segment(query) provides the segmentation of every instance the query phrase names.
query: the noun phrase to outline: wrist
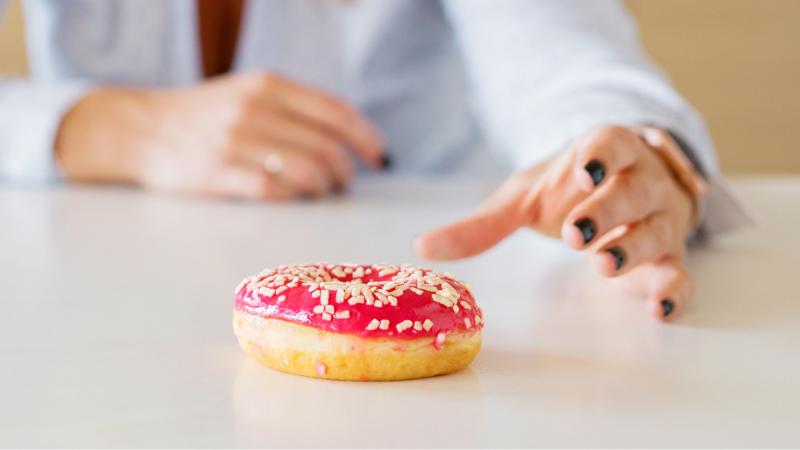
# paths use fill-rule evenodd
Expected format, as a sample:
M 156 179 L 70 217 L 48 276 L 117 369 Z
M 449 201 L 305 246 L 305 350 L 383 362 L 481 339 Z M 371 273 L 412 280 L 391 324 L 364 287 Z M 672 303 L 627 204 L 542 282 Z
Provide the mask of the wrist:
M 95 182 L 133 183 L 138 181 L 142 157 L 144 130 L 148 125 L 145 95 L 139 92 L 128 90 L 97 89 L 89 93 L 81 99 L 63 116 L 57 132 L 54 147 L 55 156 L 68 179 L 72 181 Z

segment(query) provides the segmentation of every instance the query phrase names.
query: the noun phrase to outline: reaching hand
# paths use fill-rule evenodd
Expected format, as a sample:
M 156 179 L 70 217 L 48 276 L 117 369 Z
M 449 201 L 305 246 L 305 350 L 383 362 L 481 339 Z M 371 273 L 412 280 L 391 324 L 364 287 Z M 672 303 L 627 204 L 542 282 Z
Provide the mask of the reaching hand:
M 67 176 L 72 180 L 98 182 L 131 182 L 150 189 L 199 193 L 232 197 L 283 200 L 304 196 L 318 196 L 346 185 L 353 175 L 354 169 L 349 149 L 370 167 L 379 168 L 384 164 L 382 140 L 368 120 L 353 107 L 331 96 L 273 74 L 254 73 L 226 75 L 185 89 L 169 90 L 142 90 L 100 89 L 89 94 L 76 104 L 63 120 L 56 141 L 56 153 Z
M 434 260 L 451 260 L 476 255 L 492 247 L 520 227 L 528 227 L 548 236 L 560 238 L 572 248 L 586 251 L 597 271 L 605 277 L 617 277 L 625 287 L 647 296 L 647 307 L 652 315 L 662 320 L 674 317 L 693 295 L 693 281 L 682 265 L 687 237 L 695 225 L 696 205 L 693 197 L 673 170 L 664 154 L 652 146 L 668 135 L 653 136 L 651 128 L 648 143 L 632 129 L 610 126 L 591 131 L 564 152 L 541 164 L 512 176 L 472 215 L 460 221 L 425 233 L 415 241 L 415 250 L 423 257 Z

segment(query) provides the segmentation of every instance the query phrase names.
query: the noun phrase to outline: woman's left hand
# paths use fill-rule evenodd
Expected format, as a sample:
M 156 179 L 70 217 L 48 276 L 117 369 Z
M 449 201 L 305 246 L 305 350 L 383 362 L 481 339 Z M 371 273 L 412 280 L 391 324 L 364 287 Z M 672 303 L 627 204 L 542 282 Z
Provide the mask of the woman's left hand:
M 449 260 L 473 256 L 490 248 L 520 227 L 529 227 L 545 235 L 560 238 L 572 248 L 586 251 L 597 272 L 606 277 L 616 277 L 626 288 L 647 296 L 647 308 L 657 319 L 666 320 L 676 316 L 694 294 L 693 282 L 682 263 L 686 248 L 686 240 L 695 225 L 697 210 L 695 200 L 678 178 L 662 152 L 650 146 L 632 129 L 610 125 L 591 131 L 564 152 L 530 169 L 511 176 L 473 215 L 455 223 L 425 233 L 415 240 L 414 248 L 421 257 L 433 260 Z

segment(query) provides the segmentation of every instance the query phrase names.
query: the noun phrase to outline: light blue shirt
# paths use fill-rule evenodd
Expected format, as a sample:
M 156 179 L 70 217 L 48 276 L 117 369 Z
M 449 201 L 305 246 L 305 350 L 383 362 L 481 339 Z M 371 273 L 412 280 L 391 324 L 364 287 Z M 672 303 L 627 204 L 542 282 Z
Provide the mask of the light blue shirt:
M 379 127 L 398 170 L 421 172 L 470 171 L 486 167 L 487 148 L 513 169 L 525 168 L 547 158 L 593 127 L 608 124 L 630 125 L 646 123 L 668 128 L 685 139 L 695 150 L 705 170 L 713 175 L 718 171 L 713 147 L 701 117 L 690 107 L 640 49 L 634 22 L 618 0 L 250 0 L 247 4 L 234 63 L 234 71 L 270 70 L 338 95 L 360 108 Z M 27 80 L 0 80 L 0 179 L 44 182 L 59 177 L 51 149 L 63 113 L 93 85 L 110 84 L 145 87 L 186 86 L 203 80 L 195 0 L 26 0 L 24 6 L 31 78 Z M 708 215 L 715 214 L 713 197 Z

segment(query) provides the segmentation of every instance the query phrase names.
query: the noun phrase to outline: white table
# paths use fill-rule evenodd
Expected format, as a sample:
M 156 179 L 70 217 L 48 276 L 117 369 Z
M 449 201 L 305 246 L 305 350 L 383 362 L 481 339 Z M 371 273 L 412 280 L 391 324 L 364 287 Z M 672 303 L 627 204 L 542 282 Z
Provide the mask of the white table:
M 350 196 L 316 203 L 273 205 L 161 196 L 120 188 L 65 187 L 35 190 L 0 189 L 0 446 L 160 447 L 295 446 L 349 447 L 604 446 L 795 446 L 800 442 L 800 178 L 737 179 L 739 189 L 768 220 L 761 228 L 737 232 L 691 253 L 688 262 L 697 280 L 697 297 L 682 318 L 667 326 L 648 317 L 639 299 L 623 294 L 591 272 L 580 255 L 555 242 L 522 231 L 482 256 L 461 262 L 431 265 L 469 280 L 486 315 L 483 349 L 471 367 L 450 376 L 406 382 L 374 383 L 322 381 L 285 374 L 257 365 L 239 349 L 230 324 L 234 289 L 241 277 L 287 262 L 334 261 L 424 263 L 411 253 L 410 242 L 416 233 L 467 213 L 493 189 L 492 181 L 385 179 L 359 181 Z

